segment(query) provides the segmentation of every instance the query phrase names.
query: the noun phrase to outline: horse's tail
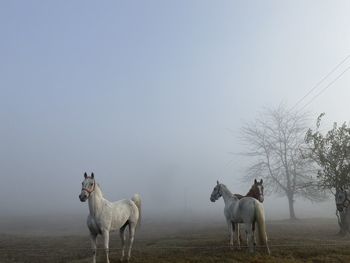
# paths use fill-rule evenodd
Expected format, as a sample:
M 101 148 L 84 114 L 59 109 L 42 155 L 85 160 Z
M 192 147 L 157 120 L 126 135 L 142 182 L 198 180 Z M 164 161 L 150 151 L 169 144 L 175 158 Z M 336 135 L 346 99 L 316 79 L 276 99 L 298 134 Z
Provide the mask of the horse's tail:
M 267 238 L 265 221 L 264 210 L 262 204 L 260 204 L 257 200 L 255 203 L 255 210 L 256 218 L 258 229 L 258 231 L 259 245 L 264 246 L 266 247 L 268 255 L 270 253 L 267 242 Z
M 140 225 L 141 223 L 141 198 L 139 194 L 134 194 L 134 195 L 131 199 L 136 205 L 138 209 L 139 215 L 137 224 Z

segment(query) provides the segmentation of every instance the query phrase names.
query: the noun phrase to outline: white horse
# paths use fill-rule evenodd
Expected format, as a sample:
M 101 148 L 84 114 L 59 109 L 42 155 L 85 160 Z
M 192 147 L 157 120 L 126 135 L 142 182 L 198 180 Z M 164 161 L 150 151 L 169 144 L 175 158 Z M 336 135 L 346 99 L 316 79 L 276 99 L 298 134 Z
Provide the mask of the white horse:
M 337 209 L 336 214 L 338 218 L 338 222 L 340 229 L 340 230 L 339 234 L 344 235 L 348 232 L 349 234 L 350 232 L 350 192 L 349 190 L 345 190 L 342 188 L 340 188 L 336 190 L 335 196 L 335 200 Z
M 240 249 L 239 230 L 238 223 L 244 223 L 248 246 L 251 253 L 255 251 L 254 233 L 255 229 L 255 223 L 257 223 L 258 229 L 258 234 L 260 245 L 265 246 L 268 254 L 270 254 L 269 248 L 267 244 L 267 239 L 265 221 L 264 210 L 263 205 L 259 201 L 254 198 L 250 197 L 243 197 L 242 199 L 238 199 L 235 195 L 231 193 L 227 187 L 223 184 L 220 184 L 217 180 L 217 184 L 214 188 L 211 195 L 210 199 L 213 203 L 222 196 L 224 200 L 225 204 L 224 213 L 228 226 L 230 237 L 230 245 L 233 246 L 233 242 L 234 230 L 236 233 L 236 239 L 238 244 L 238 248 Z
M 136 193 L 131 200 L 124 199 L 113 203 L 105 199 L 98 184 L 96 183 L 93 172 L 89 178 L 85 172 L 81 192 L 79 198 L 82 203 L 88 200 L 89 210 L 89 214 L 87 220 L 87 224 L 90 231 L 90 235 L 92 244 L 93 256 L 93 263 L 96 263 L 96 245 L 97 235 L 102 234 L 104 241 L 104 246 L 106 257 L 106 262 L 109 263 L 109 232 L 112 231 L 119 230 L 122 244 L 122 249 L 121 262 L 124 258 L 125 242 L 125 235 L 124 231 L 127 226 L 129 226 L 129 248 L 127 258 L 128 262 L 130 260 L 132 245 L 133 245 L 135 230 L 140 220 L 141 214 L 141 197 Z

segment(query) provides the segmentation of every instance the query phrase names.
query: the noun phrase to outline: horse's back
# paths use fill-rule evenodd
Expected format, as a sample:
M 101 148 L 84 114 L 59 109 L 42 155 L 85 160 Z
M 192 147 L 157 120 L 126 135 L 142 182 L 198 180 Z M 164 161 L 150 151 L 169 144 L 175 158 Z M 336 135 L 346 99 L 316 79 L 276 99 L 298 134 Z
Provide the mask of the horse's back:
M 135 208 L 137 211 L 137 207 L 136 205 L 132 200 L 128 199 L 123 199 L 112 203 L 112 206 L 114 210 L 122 211 L 132 213 L 130 212 L 134 212 Z
M 239 200 L 239 207 L 251 207 L 255 206 L 256 202 L 257 204 L 258 202 L 255 198 L 251 197 L 247 197 L 247 196 Z
M 239 199 L 243 199 L 241 198 L 246 197 L 240 194 L 234 194 L 234 197 L 235 196 Z
M 258 209 L 263 209 L 263 207 L 261 203 L 259 201 L 252 197 L 243 197 L 243 198 L 239 200 L 238 207 L 239 213 L 244 221 L 249 220 L 255 220 L 256 214 L 256 210 L 258 206 Z

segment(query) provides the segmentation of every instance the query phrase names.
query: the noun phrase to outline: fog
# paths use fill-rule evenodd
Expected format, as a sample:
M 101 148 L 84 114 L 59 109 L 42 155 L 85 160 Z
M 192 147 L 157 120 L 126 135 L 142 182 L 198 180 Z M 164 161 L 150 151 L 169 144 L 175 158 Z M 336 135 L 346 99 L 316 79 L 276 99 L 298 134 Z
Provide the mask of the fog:
M 213 204 L 208 199 L 217 179 L 224 183 L 234 192 L 245 194 L 252 183 L 241 182 L 250 159 L 234 154 L 244 150 L 239 131 L 245 122 L 253 120 L 264 107 L 277 107 L 281 102 L 292 107 L 336 65 L 350 53 L 350 3 L 346 1 L 202 1 L 120 1 L 107 3 L 22 1 L 4 1 L 0 3 L 0 118 L 1 122 L 0 135 L 0 215 L 14 217 L 42 215 L 84 215 L 88 213 L 87 205 L 78 199 L 84 172 L 93 172 L 106 198 L 111 201 L 130 197 L 137 192 L 142 196 L 145 218 L 165 218 L 182 219 L 188 217 L 222 218 L 223 201 Z M 349 121 L 350 72 L 347 72 L 303 110 L 311 112 L 311 127 L 319 113 L 326 112 L 326 127 L 337 121 Z M 311 203 L 297 198 L 296 203 L 296 217 L 334 217 L 335 210 L 332 199 L 322 203 Z M 287 200 L 270 194 L 264 203 L 268 219 L 289 218 Z M 325 85 L 297 106 L 302 109 Z M 339 72 L 350 66 L 350 60 L 340 67 Z

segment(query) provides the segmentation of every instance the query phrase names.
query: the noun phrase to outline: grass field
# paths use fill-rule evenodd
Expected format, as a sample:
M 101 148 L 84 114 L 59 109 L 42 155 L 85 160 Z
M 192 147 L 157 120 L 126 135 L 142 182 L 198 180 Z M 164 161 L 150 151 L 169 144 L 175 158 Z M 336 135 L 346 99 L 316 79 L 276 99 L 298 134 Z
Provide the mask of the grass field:
M 280 262 L 284 263 L 307 262 L 350 262 L 350 237 L 340 237 L 336 235 L 338 228 L 335 219 L 320 219 L 316 220 L 306 219 L 295 222 L 285 221 L 268 221 L 268 232 L 271 256 L 264 255 L 263 251 L 259 251 L 254 255 L 250 255 L 244 247 L 242 251 L 231 250 L 226 246 L 228 242 L 226 228 L 224 222 L 215 224 L 202 222 L 198 226 L 190 227 L 190 223 L 158 223 L 150 221 L 143 224 L 136 239 L 132 257 L 132 262 L 215 262 L 252 262 L 256 263 L 265 262 Z M 15 262 L 57 263 L 61 262 L 76 263 L 91 262 L 90 244 L 88 235 L 76 234 L 57 234 L 49 235 L 41 232 L 40 234 L 22 234 L 16 233 L 2 234 L 0 238 L 0 262 L 6 263 Z M 110 244 L 111 252 L 110 256 L 111 262 L 119 262 L 120 252 L 119 248 L 120 244 L 117 232 L 112 237 Z M 98 250 L 98 262 L 104 262 L 103 251 Z M 103 244 L 100 239 L 99 245 Z

